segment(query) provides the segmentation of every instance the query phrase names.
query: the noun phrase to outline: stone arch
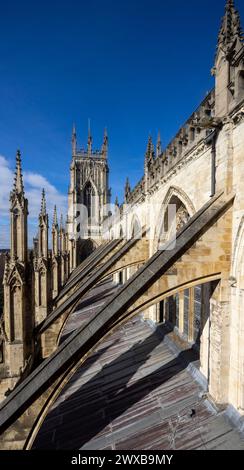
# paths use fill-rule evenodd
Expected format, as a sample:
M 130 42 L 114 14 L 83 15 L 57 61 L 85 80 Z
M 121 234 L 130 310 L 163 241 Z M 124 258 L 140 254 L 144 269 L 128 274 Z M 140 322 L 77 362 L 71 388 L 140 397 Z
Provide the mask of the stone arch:
M 71 380 L 77 370 L 83 363 L 86 358 L 93 352 L 95 348 L 111 334 L 111 332 L 116 330 L 120 325 L 125 324 L 128 320 L 132 318 L 136 315 L 143 312 L 145 308 L 148 304 L 153 305 L 159 300 L 155 298 L 147 299 L 146 302 L 141 305 L 133 310 L 132 311 L 126 310 L 125 316 L 120 319 L 108 332 L 104 333 L 103 337 L 92 347 L 88 354 L 83 357 L 78 357 L 72 368 L 62 378 L 57 388 L 51 396 L 49 396 L 45 403 L 44 402 L 43 407 L 33 428 L 32 428 L 27 443 L 28 441 L 27 449 L 31 449 L 35 441 L 35 439 L 45 419 L 49 412 L 51 407 L 59 397 L 66 384 Z M 199 279 L 194 282 L 190 281 L 191 285 L 197 285 L 206 283 L 207 279 L 203 278 L 204 279 Z M 189 285 L 187 281 L 186 284 L 181 286 L 181 289 L 185 288 Z M 166 294 L 165 292 L 165 297 L 171 293 L 169 292 Z
M 191 200 L 187 194 L 180 188 L 175 186 L 171 186 L 167 192 L 161 207 L 162 207 L 158 215 L 158 222 L 155 228 L 155 249 L 158 249 L 160 243 L 167 241 L 170 237 L 171 233 L 170 228 L 167 224 L 168 214 L 168 207 L 171 203 L 176 205 L 176 212 L 178 212 L 178 220 L 176 219 L 176 230 L 181 228 L 188 219 L 194 215 L 196 211 L 194 206 Z M 164 236 L 162 238 L 162 232 Z
M 243 215 L 239 225 L 235 239 L 233 251 L 232 266 L 232 270 L 231 268 L 233 278 L 237 279 L 240 271 L 241 266 L 240 265 L 240 257 L 242 253 L 244 250 L 244 215 Z
M 97 218 L 96 197 L 97 199 L 98 195 L 97 189 L 95 185 L 91 179 L 88 179 L 85 183 L 83 187 L 83 202 L 87 209 L 87 211 L 88 221 L 91 217 L 93 218 Z
M 141 239 L 142 237 L 142 229 L 141 224 L 139 218 L 137 214 L 134 214 L 132 218 L 130 230 L 130 237 L 132 238 Z

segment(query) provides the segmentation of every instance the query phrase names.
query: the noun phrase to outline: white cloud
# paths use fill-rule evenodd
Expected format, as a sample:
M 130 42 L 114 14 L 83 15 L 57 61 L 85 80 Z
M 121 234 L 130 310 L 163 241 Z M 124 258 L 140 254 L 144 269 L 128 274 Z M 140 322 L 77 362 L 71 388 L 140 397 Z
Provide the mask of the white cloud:
M 59 192 L 56 187 L 51 184 L 45 177 L 37 173 L 28 172 L 24 172 L 23 177 L 26 196 L 29 204 L 29 239 L 31 240 L 37 229 L 37 223 L 38 215 L 40 210 L 41 196 L 42 189 L 44 188 L 46 193 L 47 207 L 50 217 L 50 222 L 51 222 L 54 204 L 55 206 L 56 204 L 59 215 L 62 212 L 64 216 L 67 212 L 67 196 Z M 8 237 L 9 229 L 8 225 L 9 219 L 9 195 L 13 185 L 14 175 L 14 171 L 10 166 L 10 164 L 6 158 L 0 155 L 0 248 L 6 247 L 6 241 L 8 241 Z
M 9 203 L 9 195 L 13 181 L 14 174 L 10 168 L 9 165 L 8 161 L 2 156 L 0 156 L 0 217 L 2 217 L 8 215 Z

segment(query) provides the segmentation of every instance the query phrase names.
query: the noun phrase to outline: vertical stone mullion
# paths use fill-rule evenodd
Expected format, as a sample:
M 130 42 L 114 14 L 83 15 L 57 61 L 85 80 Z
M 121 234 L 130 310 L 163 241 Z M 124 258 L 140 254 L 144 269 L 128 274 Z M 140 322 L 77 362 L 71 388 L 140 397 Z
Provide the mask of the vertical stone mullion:
M 189 291 L 189 307 L 188 326 L 188 339 L 189 341 L 193 341 L 194 339 L 194 288 L 190 288 Z
M 180 334 L 183 334 L 184 332 L 184 291 L 180 291 L 182 292 L 179 292 L 179 330 Z

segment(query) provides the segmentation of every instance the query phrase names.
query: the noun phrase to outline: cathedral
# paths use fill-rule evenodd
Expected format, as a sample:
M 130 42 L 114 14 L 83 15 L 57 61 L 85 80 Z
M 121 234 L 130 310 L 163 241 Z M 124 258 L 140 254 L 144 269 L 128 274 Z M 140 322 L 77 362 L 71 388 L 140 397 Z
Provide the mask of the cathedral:
M 128 178 L 125 183 L 124 199 L 121 204 L 115 203 L 115 215 L 111 208 L 108 159 L 108 135 L 105 129 L 100 151 L 93 149 L 90 129 L 86 149 L 78 147 L 75 126 L 72 132 L 72 150 L 67 218 L 58 220 L 55 206 L 51 225 L 46 206 L 45 187 L 40 197 L 40 211 L 38 221 L 38 233 L 31 248 L 28 239 L 28 201 L 25 195 L 21 154 L 17 150 L 15 178 L 10 196 L 10 252 L 6 255 L 4 275 L 4 310 L 0 325 L 0 449 L 145 449 L 244 449 L 244 295 L 244 56 L 243 33 L 240 16 L 233 0 L 227 0 L 218 38 L 213 68 L 214 87 L 164 149 L 159 135 L 156 143 L 149 137 L 145 148 L 143 176 L 132 189 Z
M 68 196 L 68 218 L 67 227 L 69 238 L 85 240 L 83 239 L 99 240 L 101 236 L 100 230 L 104 217 L 108 215 L 105 211 L 110 202 L 111 192 L 109 188 L 109 171 L 107 159 L 108 157 L 108 138 L 106 130 L 104 132 L 103 144 L 100 150 L 92 150 L 92 137 L 89 130 L 87 150 L 77 148 L 76 130 L 73 127 L 72 138 L 72 160 L 70 168 L 70 184 Z M 82 208 L 87 211 L 84 215 L 81 208 Z

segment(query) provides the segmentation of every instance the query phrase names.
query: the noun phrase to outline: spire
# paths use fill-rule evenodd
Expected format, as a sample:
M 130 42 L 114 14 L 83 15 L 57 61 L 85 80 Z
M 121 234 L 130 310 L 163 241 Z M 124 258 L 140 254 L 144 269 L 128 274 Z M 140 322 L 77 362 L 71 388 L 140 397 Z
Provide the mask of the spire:
M 60 219 L 60 231 L 63 231 L 63 214 L 61 214 Z
M 235 8 L 233 0 L 227 0 L 225 10 L 225 14 L 222 20 L 221 28 L 220 29 L 218 39 L 218 52 L 221 48 L 227 55 L 233 46 L 239 39 L 239 43 L 242 43 L 243 39 L 243 34 L 241 26 L 240 16 L 238 12 Z
M 53 227 L 57 227 L 58 223 L 57 216 L 57 209 L 55 204 L 54 208 L 53 219 Z
M 116 196 L 115 201 L 115 206 L 119 207 L 119 203 L 118 196 Z
M 21 164 L 21 155 L 18 149 L 16 156 L 16 166 L 13 190 L 10 194 L 10 200 L 11 208 L 10 206 L 11 218 L 11 241 L 10 245 L 11 259 L 18 259 L 19 262 L 26 263 L 28 256 L 28 232 L 27 227 L 28 223 L 28 200 L 25 198 Z M 16 206 L 18 206 L 19 210 L 16 210 Z
M 128 176 L 126 179 L 125 186 L 125 193 L 124 191 L 125 197 L 125 201 L 127 201 L 131 191 L 129 180 Z
M 90 119 L 88 119 L 88 153 L 91 157 L 92 149 L 92 139 L 90 125 Z
M 22 173 L 21 162 L 21 155 L 20 150 L 17 150 L 16 157 L 16 166 L 14 184 L 14 192 L 20 194 L 20 193 L 24 194 L 24 190 Z
M 77 142 L 76 131 L 75 124 L 73 124 L 72 135 L 72 155 L 73 157 L 76 153 L 77 147 Z
M 146 161 L 149 162 L 154 159 L 154 148 L 151 135 L 149 135 L 149 137 L 146 151 L 145 158 Z
M 105 127 L 104 132 L 103 143 L 102 148 L 102 152 L 104 157 L 107 158 L 108 146 L 108 137 L 107 130 Z
M 158 132 L 157 144 L 156 151 L 156 155 L 157 159 L 161 154 L 162 152 L 162 148 L 161 139 L 160 132 Z
M 46 202 L 45 191 L 43 188 L 42 193 L 41 208 L 40 215 L 46 215 Z
M 10 256 L 8 252 L 6 252 L 5 255 L 5 262 L 4 269 L 3 282 L 6 282 L 9 274 L 10 268 Z

